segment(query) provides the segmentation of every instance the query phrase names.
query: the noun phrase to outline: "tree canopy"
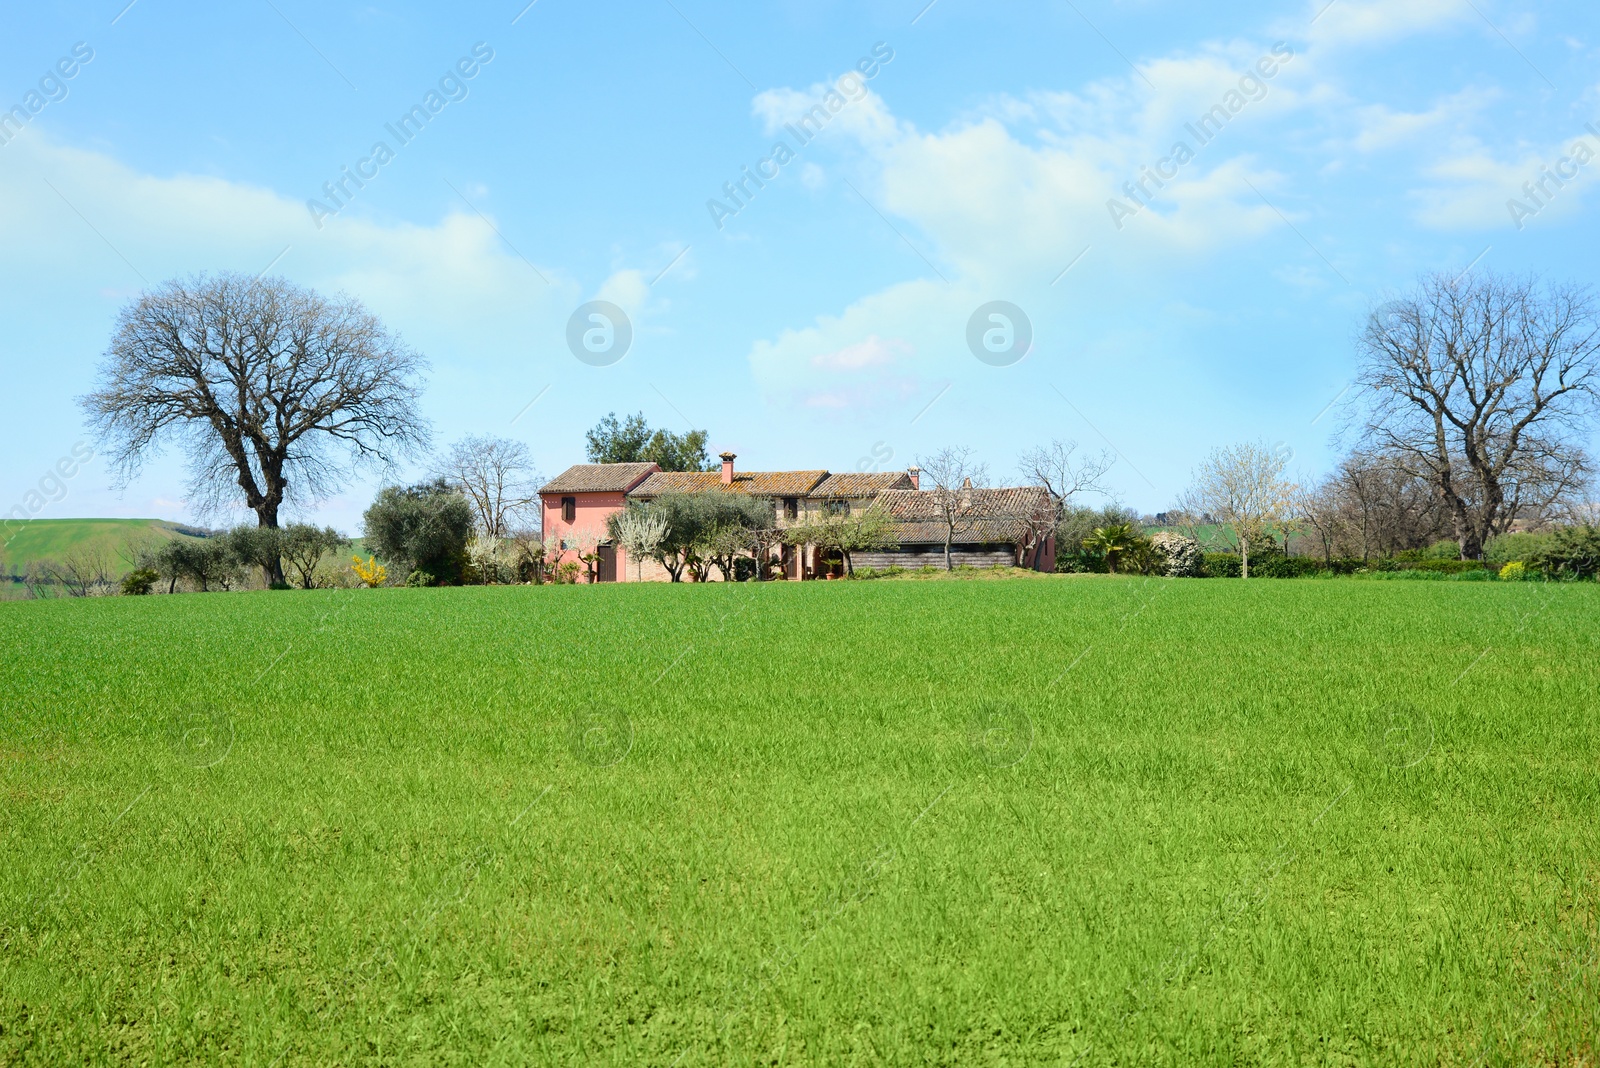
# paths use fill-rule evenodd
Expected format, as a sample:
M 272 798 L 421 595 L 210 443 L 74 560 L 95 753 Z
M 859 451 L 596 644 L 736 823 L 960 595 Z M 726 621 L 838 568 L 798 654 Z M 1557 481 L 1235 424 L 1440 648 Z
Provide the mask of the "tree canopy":
M 691 430 L 679 435 L 666 430 L 650 428 L 642 412 L 631 415 L 620 423 L 614 412 L 608 414 L 587 433 L 587 457 L 590 463 L 618 463 L 655 462 L 664 471 L 707 471 L 717 469 L 707 454 L 707 431 Z
M 474 526 L 474 514 L 468 501 L 445 480 L 438 479 L 409 487 L 385 487 L 364 514 L 366 545 L 380 560 L 407 572 L 419 572 L 442 585 L 459 583 L 466 561 L 466 546 Z

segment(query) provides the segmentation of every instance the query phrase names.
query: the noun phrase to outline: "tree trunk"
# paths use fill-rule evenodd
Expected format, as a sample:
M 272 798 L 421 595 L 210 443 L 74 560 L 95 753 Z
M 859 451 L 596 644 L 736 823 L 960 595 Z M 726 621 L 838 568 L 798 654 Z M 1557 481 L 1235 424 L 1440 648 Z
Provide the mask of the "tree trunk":
M 944 546 L 944 554 L 947 571 L 953 571 L 952 552 L 952 545 L 953 531 L 947 531 L 947 536 Z
M 278 501 L 274 498 L 263 502 L 256 508 L 259 528 L 278 529 Z M 285 575 L 282 564 L 281 556 L 274 555 L 269 566 L 264 564 L 262 569 L 264 582 L 269 589 L 276 585 L 286 584 Z
M 1241 560 L 1241 577 L 1245 579 L 1249 577 L 1248 565 L 1249 551 L 1249 542 L 1247 537 L 1240 536 Z

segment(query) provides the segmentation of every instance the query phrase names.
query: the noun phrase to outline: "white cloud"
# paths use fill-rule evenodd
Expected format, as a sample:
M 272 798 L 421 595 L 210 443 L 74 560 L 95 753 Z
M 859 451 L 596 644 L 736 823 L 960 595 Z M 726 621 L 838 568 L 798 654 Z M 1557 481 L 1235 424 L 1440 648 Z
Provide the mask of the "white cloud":
M 927 382 L 948 371 L 948 338 L 961 335 L 964 313 L 979 302 L 975 291 L 964 287 L 956 293 L 939 281 L 916 281 L 898 284 L 858 300 L 837 316 L 819 316 L 813 326 L 781 332 L 776 339 L 756 341 L 749 358 L 754 377 L 768 395 L 808 408 L 827 410 L 869 410 L 897 404 L 926 390 Z M 906 324 L 909 333 L 885 336 L 873 327 L 882 323 Z
M 1375 46 L 1389 44 L 1407 37 L 1471 21 L 1475 16 L 1470 6 L 1458 0 L 1314 0 L 1309 0 L 1304 9 L 1313 20 L 1308 35 L 1313 44 Z M 1297 35 L 1301 32 L 1297 24 L 1286 24 L 1286 30 Z
M 872 334 L 862 341 L 831 352 L 814 356 L 810 362 L 811 366 L 824 370 L 843 371 L 858 371 L 863 369 L 884 366 L 914 355 L 914 347 L 900 338 L 881 339 L 877 334 Z
M 1294 163 L 1284 144 L 1323 127 L 1357 126 L 1331 145 L 1349 156 L 1411 141 L 1430 131 L 1455 137 L 1497 96 L 1493 90 L 1467 88 L 1416 114 L 1379 101 L 1364 108 L 1333 80 L 1343 59 L 1330 45 L 1371 47 L 1459 23 L 1459 0 L 1418 0 L 1401 12 L 1387 4 L 1340 0 L 1307 32 L 1309 17 L 1287 36 L 1308 43 L 1230 41 L 1140 62 L 1155 89 L 1133 76 L 1118 76 L 1068 90 L 992 99 L 942 130 L 923 130 L 891 113 L 875 94 L 841 112 L 833 129 L 851 134 L 826 143 L 860 173 L 852 179 L 944 278 L 901 283 L 862 297 L 840 312 L 754 345 L 749 358 L 757 378 L 771 393 L 799 398 L 806 404 L 846 407 L 888 404 L 974 365 L 963 344 L 965 317 L 985 299 L 1013 299 L 1039 311 L 1035 326 L 1048 331 L 1061 299 L 1048 283 L 1084 249 L 1092 250 L 1076 281 L 1123 291 L 1134 305 L 1152 273 L 1194 266 L 1231 247 L 1249 246 L 1290 225 L 1255 192 L 1258 188 L 1292 218 L 1293 173 L 1262 162 L 1266 154 Z M 863 382 L 818 381 L 824 365 L 843 379 L 842 364 L 872 337 L 904 338 L 912 352 Z M 812 91 L 772 90 L 757 97 L 756 112 L 771 133 L 779 131 L 817 97 Z M 1277 269 L 1278 281 L 1302 291 L 1326 286 L 1332 276 L 1318 265 Z M 1184 141 L 1195 155 L 1158 189 L 1146 170 L 1172 155 L 1177 141 Z M 1215 104 L 1232 104 L 1226 125 L 1202 144 L 1191 126 Z M 1138 208 L 1126 185 L 1143 181 L 1138 198 L 1149 203 L 1118 227 L 1107 206 L 1110 197 Z M 1261 61 L 1264 70 L 1241 84 Z
M 651 293 L 649 284 L 640 270 L 629 268 L 613 272 L 600 286 L 595 299 L 611 301 L 636 318 L 644 312 Z
M 1415 216 L 1420 225 L 1442 230 L 1479 230 L 1506 227 L 1520 229 L 1542 222 L 1569 217 L 1582 207 L 1586 192 L 1600 176 L 1600 137 L 1586 135 L 1567 142 L 1521 151 L 1515 159 L 1499 158 L 1481 144 L 1433 162 L 1424 172 L 1434 183 L 1409 194 L 1418 205 Z
M 207 176 L 181 175 L 162 177 L 141 173 L 104 154 L 58 145 L 30 131 L 5 147 L 7 167 L 0 169 L 0 196 L 11 209 L 0 216 L 0 241 L 18 254 L 3 271 L 22 284 L 46 278 L 57 287 L 64 275 L 79 284 L 85 264 L 100 264 L 94 288 L 119 302 L 144 285 L 199 270 L 260 272 L 276 259 L 271 271 L 323 289 L 348 289 L 379 313 L 430 330 L 447 325 L 437 314 L 443 310 L 452 329 L 475 320 L 503 326 L 507 308 L 555 311 L 571 304 L 577 286 L 549 265 L 535 269 L 506 247 L 486 220 L 452 206 L 435 225 L 385 224 L 363 214 L 360 202 L 317 229 L 303 203 L 271 190 Z
M 1368 153 L 1398 147 L 1417 148 L 1424 137 L 1448 127 L 1459 127 L 1480 114 L 1504 95 L 1499 90 L 1469 88 L 1443 98 L 1428 110 L 1420 112 L 1396 111 L 1381 103 L 1359 107 L 1355 112 L 1359 129 L 1351 143 L 1359 152 Z

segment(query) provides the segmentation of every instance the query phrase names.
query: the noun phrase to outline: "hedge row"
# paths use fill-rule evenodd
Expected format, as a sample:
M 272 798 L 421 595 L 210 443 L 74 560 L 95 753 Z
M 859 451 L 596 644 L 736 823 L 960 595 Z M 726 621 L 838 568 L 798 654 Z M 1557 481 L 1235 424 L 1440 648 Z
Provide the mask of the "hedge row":
M 1404 561 L 1388 559 L 1371 562 L 1355 558 L 1341 558 L 1330 561 L 1313 557 L 1289 557 L 1273 554 L 1251 559 L 1250 573 L 1252 577 L 1275 578 L 1298 578 L 1337 575 L 1351 575 L 1363 570 L 1378 572 L 1416 571 L 1457 574 L 1484 569 L 1486 565 L 1481 561 L 1445 560 Z M 1239 577 L 1241 573 L 1241 557 L 1234 553 L 1204 553 L 1203 573 L 1205 577 Z

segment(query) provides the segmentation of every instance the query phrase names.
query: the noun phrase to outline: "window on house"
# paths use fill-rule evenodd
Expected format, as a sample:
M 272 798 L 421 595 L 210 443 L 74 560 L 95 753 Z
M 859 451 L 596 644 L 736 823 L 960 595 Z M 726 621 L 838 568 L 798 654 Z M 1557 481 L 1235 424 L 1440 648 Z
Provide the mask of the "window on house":
M 562 521 L 569 523 L 575 521 L 576 502 L 576 498 L 572 496 L 564 496 L 561 501 Z
M 832 517 L 846 517 L 850 515 L 850 508 L 848 500 L 840 499 L 834 499 L 826 502 L 825 507 L 825 515 Z
M 797 518 L 799 513 L 798 499 L 793 497 L 788 497 L 783 499 L 783 504 L 784 514 L 786 518 L 793 519 Z

